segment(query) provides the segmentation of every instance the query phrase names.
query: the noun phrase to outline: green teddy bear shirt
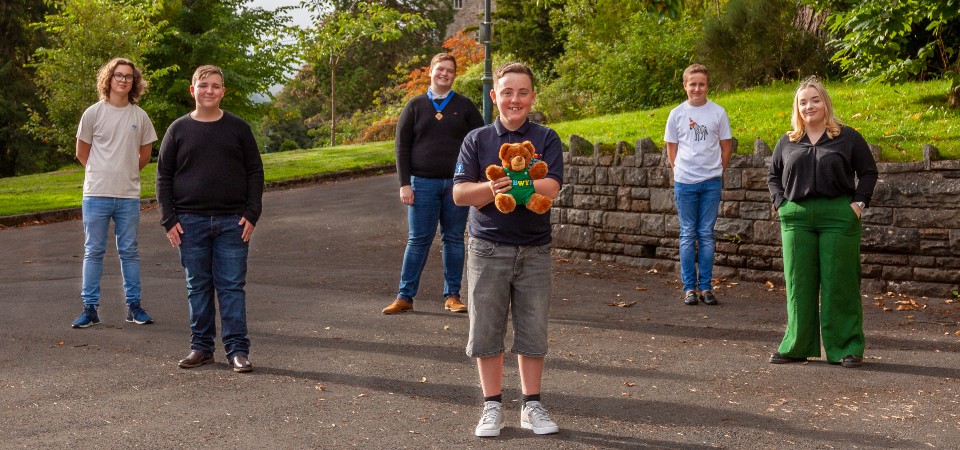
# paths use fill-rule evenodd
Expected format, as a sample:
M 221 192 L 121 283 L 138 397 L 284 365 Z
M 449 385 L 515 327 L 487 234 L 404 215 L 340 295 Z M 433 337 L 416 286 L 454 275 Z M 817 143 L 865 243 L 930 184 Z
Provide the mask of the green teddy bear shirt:
M 504 169 L 507 175 L 512 181 L 512 187 L 508 194 L 512 195 L 519 205 L 525 205 L 535 192 L 533 181 L 530 177 L 528 170 L 530 168 L 526 168 L 521 171 L 513 171 L 505 167 Z

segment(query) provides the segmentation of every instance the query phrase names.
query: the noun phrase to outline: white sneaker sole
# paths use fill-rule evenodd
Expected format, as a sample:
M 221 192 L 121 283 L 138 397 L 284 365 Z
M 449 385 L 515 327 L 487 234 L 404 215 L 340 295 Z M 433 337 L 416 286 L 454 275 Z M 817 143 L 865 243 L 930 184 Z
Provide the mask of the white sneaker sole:
M 541 427 L 537 428 L 533 426 L 530 422 L 521 421 L 521 428 L 526 429 L 532 430 L 536 434 L 541 435 L 550 434 L 554 434 L 559 432 L 559 427 L 555 425 L 551 427 Z
M 501 434 L 501 430 L 504 426 L 504 424 L 500 424 L 498 428 L 494 429 L 482 429 L 478 427 L 475 431 L 475 435 L 478 437 L 496 437 Z

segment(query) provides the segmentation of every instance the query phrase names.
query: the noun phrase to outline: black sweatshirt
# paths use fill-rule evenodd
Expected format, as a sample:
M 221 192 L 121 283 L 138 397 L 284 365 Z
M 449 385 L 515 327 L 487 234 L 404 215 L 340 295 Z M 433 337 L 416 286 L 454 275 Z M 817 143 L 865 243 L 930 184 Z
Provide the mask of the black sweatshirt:
M 193 119 L 187 114 L 175 120 L 168 129 L 162 142 L 157 164 L 156 193 L 162 216 L 162 225 L 168 231 L 179 222 L 175 214 L 188 213 L 213 216 L 235 214 L 240 214 L 255 226 L 262 212 L 262 196 L 264 189 L 264 169 L 257 145 L 249 125 L 237 116 L 225 111 L 222 118 L 213 122 L 201 122 Z
M 785 199 L 795 202 L 810 198 L 835 198 L 848 195 L 854 202 L 859 201 L 869 205 L 878 177 L 877 166 L 866 142 L 859 132 L 847 126 L 843 126 L 839 135 L 831 139 L 825 132 L 816 145 L 812 144 L 806 134 L 797 142 L 791 142 L 787 134 L 783 135 L 776 145 L 768 173 L 768 184 L 774 206 L 778 209 Z
M 437 110 L 425 93 L 415 97 L 406 104 L 400 115 L 396 129 L 395 149 L 397 169 L 401 186 L 410 185 L 410 176 L 429 178 L 452 178 L 463 139 L 469 131 L 484 125 L 482 117 L 476 106 L 468 98 L 451 91 L 452 98 L 442 111 L 442 119 L 436 119 Z

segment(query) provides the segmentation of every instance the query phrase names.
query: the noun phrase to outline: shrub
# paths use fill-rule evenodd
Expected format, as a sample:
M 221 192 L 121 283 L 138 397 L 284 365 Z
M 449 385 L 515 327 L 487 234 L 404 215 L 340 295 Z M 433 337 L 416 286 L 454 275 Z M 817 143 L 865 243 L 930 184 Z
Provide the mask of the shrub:
M 683 96 L 680 82 L 683 69 L 691 63 L 694 48 L 700 28 L 699 21 L 686 14 L 676 19 L 659 21 L 644 10 L 628 17 L 620 27 L 620 38 L 612 41 L 581 42 L 557 63 L 558 78 L 540 92 L 539 103 L 551 122 L 562 121 L 596 114 L 627 111 L 656 106 L 681 100 Z
M 300 148 L 299 144 L 295 141 L 291 139 L 287 139 L 279 146 L 279 151 L 285 151 L 296 150 Z
M 697 46 L 702 60 L 711 69 L 711 84 L 716 86 L 739 87 L 749 87 L 777 80 L 793 79 L 812 74 L 827 76 L 836 73 L 836 67 L 830 63 L 825 37 L 819 34 L 817 22 L 799 27 L 800 22 L 818 18 L 809 10 L 799 6 L 795 0 L 730 0 L 722 16 L 714 16 L 705 20 L 702 38 Z

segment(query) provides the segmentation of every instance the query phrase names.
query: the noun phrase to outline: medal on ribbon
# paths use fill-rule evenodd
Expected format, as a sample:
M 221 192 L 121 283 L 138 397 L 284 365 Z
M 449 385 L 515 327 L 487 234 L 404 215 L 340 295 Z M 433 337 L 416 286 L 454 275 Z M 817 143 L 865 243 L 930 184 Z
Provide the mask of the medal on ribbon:
M 442 111 L 447 105 L 453 96 L 453 90 L 449 91 L 446 97 L 438 104 L 434 99 L 434 95 L 432 91 L 428 89 L 427 94 L 428 97 L 431 101 L 436 111 L 437 111 L 435 117 L 438 121 L 442 120 L 443 116 Z

